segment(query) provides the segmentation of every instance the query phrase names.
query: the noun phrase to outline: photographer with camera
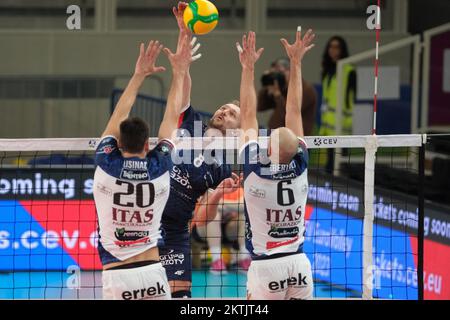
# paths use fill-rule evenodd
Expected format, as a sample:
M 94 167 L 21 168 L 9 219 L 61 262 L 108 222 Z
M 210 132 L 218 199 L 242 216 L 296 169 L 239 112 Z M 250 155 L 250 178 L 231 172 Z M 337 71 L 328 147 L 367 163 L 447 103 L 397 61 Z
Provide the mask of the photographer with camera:
M 262 112 L 273 108 L 274 110 L 268 123 L 268 129 L 274 129 L 285 126 L 286 102 L 290 68 L 290 61 L 285 58 L 279 58 L 272 63 L 270 69 L 265 71 L 261 79 L 262 87 L 258 95 L 258 111 Z M 317 100 L 317 95 L 313 86 L 303 79 L 303 93 L 302 112 L 303 126 L 305 135 L 312 135 L 315 121 L 315 116 Z

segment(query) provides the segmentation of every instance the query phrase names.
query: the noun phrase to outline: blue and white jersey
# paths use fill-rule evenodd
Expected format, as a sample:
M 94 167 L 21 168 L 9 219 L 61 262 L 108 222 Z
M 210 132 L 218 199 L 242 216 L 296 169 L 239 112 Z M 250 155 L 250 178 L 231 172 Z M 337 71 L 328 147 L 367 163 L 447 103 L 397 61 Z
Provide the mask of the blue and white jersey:
M 240 153 L 244 174 L 244 191 L 246 226 L 246 247 L 254 259 L 266 258 L 270 255 L 302 252 L 305 229 L 305 222 L 304 218 L 308 191 L 307 169 L 308 153 L 305 141 L 299 138 L 299 145 L 298 152 L 290 163 L 281 165 L 271 164 L 270 161 L 262 161 L 263 157 L 257 141 L 250 141 L 241 148 Z
M 99 253 L 103 264 L 126 260 L 156 246 L 160 235 L 160 220 L 170 194 L 170 175 L 169 171 L 172 167 L 171 155 L 174 145 L 170 140 L 161 140 L 155 148 L 149 152 L 145 159 L 135 158 L 124 158 L 119 150 L 116 137 L 108 136 L 102 139 L 97 148 L 95 159 L 96 168 L 94 178 L 94 198 L 96 206 L 99 228 Z
M 188 223 L 192 218 L 196 203 L 199 197 L 203 195 L 209 188 L 214 189 L 225 179 L 231 176 L 231 166 L 224 164 L 224 152 L 217 153 L 212 155 L 214 161 L 202 161 L 203 154 L 202 150 L 179 150 L 178 154 L 180 158 L 183 158 L 183 152 L 191 152 L 190 159 L 190 163 L 174 164 L 170 173 L 171 183 L 171 190 L 169 200 L 162 218 L 162 225 L 164 241 L 170 243 L 184 243 L 189 242 L 189 228 Z M 203 124 L 201 115 L 190 106 L 181 114 L 179 121 L 179 136 L 203 137 L 208 127 Z

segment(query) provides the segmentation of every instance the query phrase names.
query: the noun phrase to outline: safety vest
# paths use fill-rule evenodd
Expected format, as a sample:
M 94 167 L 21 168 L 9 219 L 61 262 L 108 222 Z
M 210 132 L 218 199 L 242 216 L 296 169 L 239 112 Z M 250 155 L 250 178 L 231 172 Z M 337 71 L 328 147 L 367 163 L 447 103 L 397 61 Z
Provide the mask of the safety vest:
M 336 119 L 337 97 L 337 77 L 335 73 L 330 80 L 330 75 L 325 76 L 322 83 L 323 87 L 322 102 L 320 135 L 336 135 Z M 352 90 L 348 91 L 349 79 L 349 74 L 355 69 L 350 65 L 344 65 L 343 71 L 344 73 L 343 81 L 344 99 L 344 104 L 342 118 L 342 134 L 347 135 L 352 135 L 352 117 L 355 92 Z

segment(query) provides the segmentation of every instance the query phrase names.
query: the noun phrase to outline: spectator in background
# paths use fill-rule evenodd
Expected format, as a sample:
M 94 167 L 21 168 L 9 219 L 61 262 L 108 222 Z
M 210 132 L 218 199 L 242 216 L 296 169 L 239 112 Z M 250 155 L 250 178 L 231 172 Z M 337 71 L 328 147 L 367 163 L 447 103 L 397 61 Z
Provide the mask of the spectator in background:
M 285 126 L 286 102 L 290 68 L 290 61 L 285 58 L 280 58 L 273 62 L 270 69 L 264 72 L 261 81 L 263 86 L 258 95 L 258 112 L 274 109 L 268 124 L 268 129 L 274 129 Z M 303 79 L 303 91 L 302 114 L 304 132 L 306 136 L 311 135 L 314 128 L 317 98 L 316 91 L 312 85 Z
M 337 61 L 348 57 L 349 53 L 346 41 L 341 36 L 334 36 L 328 40 L 323 56 L 322 65 L 322 88 L 323 86 L 321 113 L 321 125 L 319 134 L 324 136 L 335 135 L 337 99 L 337 77 L 336 73 L 337 65 Z M 343 81 L 344 99 L 344 104 L 342 112 L 342 134 L 347 135 L 352 134 L 352 115 L 356 91 L 356 73 L 353 66 L 346 64 L 343 69 L 344 73 Z M 333 149 L 328 149 L 328 159 L 326 167 L 327 172 L 332 173 L 334 165 L 334 158 Z

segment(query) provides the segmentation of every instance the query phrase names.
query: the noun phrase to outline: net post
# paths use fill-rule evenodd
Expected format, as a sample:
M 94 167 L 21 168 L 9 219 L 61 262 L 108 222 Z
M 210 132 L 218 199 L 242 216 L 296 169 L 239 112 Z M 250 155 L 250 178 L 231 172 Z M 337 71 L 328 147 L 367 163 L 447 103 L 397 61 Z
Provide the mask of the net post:
M 365 166 L 364 189 L 364 210 L 363 233 L 363 272 L 362 276 L 363 284 L 363 293 L 362 298 L 365 300 L 369 300 L 373 299 L 373 232 L 374 210 L 374 202 L 375 162 L 378 145 L 378 139 L 375 135 L 366 137 L 365 154 Z
M 422 144 L 419 149 L 419 179 L 418 202 L 418 246 L 417 250 L 418 258 L 417 270 L 418 284 L 418 300 L 424 300 L 424 271 L 423 267 L 424 261 L 424 193 L 425 171 L 425 146 L 427 142 L 427 138 L 426 135 L 423 135 L 423 140 Z

